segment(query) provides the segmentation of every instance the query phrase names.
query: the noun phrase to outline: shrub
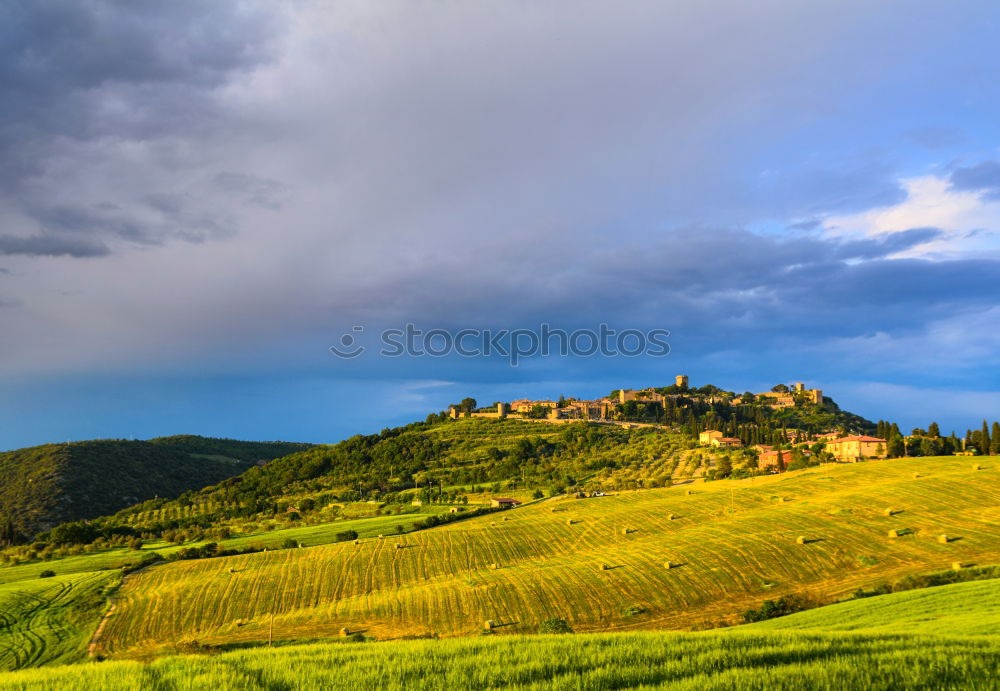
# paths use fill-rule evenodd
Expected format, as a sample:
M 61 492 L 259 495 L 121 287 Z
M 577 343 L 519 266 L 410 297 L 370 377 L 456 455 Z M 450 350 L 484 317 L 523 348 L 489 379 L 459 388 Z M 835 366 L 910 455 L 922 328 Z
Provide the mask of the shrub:
M 337 542 L 352 541 L 358 539 L 358 533 L 353 530 L 348 530 L 336 533 L 335 538 Z
M 293 538 L 286 538 L 281 544 L 281 549 L 289 549 L 298 547 L 298 541 Z
M 39 575 L 39 578 L 48 578 L 53 577 L 56 575 L 54 571 L 49 569 L 45 569 L 47 570 L 43 570 Z
M 800 598 L 794 595 L 781 596 L 778 600 L 765 600 L 761 608 L 757 610 L 751 609 L 744 612 L 742 616 L 746 622 L 751 623 L 775 618 L 801 611 L 808 608 L 806 603 Z
M 546 620 L 541 623 L 538 628 L 538 633 L 543 634 L 558 634 L 573 633 L 573 630 L 565 619 L 555 617 Z

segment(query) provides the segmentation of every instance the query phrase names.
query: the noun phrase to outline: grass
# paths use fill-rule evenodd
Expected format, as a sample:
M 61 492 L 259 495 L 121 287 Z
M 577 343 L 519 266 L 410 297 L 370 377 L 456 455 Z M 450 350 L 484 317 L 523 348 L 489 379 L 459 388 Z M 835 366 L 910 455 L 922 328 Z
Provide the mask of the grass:
M 148 664 L 127 661 L 25 671 L 0 675 L 0 688 L 25 690 L 112 691 L 143 688 L 223 691 L 249 689 L 458 689 L 613 689 L 643 687 L 701 691 L 720 689 L 761 690 L 790 689 L 865 690 L 997 688 L 996 674 L 1000 666 L 1000 639 L 903 635 L 823 634 L 792 632 L 764 632 L 741 634 L 711 632 L 699 634 L 651 633 L 535 636 L 492 636 L 479 638 L 366 644 L 328 644 L 237 651 L 214 656 L 184 656 L 160 659 Z
M 697 493 L 688 497 L 682 488 L 629 492 L 597 499 L 544 501 L 497 516 L 478 518 L 404 537 L 405 549 L 394 549 L 396 538 L 160 565 L 129 579 L 101 640 L 102 651 L 117 656 L 147 657 L 193 638 L 211 646 L 265 641 L 273 614 L 275 638 L 297 640 L 335 636 L 342 626 L 383 640 L 431 633 L 447 636 L 478 634 L 485 620 L 497 621 L 502 634 L 533 632 L 541 620 L 562 616 L 578 632 L 641 629 L 692 629 L 736 622 L 737 613 L 784 594 L 797 593 L 825 603 L 881 581 L 948 568 L 952 562 L 1000 563 L 1000 488 L 996 466 L 973 473 L 965 459 L 935 458 L 830 466 L 765 478 L 697 484 Z M 890 526 L 908 529 L 907 535 L 891 540 L 884 537 Z M 962 538 L 945 545 L 935 540 L 942 532 Z M 890 503 L 901 512 L 888 519 L 881 510 Z M 641 616 L 624 616 L 630 606 L 646 610 Z M 797 535 L 809 535 L 809 544 L 795 544 Z M 772 500 L 777 494 L 792 499 L 780 505 Z M 679 566 L 665 570 L 666 559 Z M 623 527 L 637 528 L 623 536 Z
M 1000 579 L 955 584 L 853 600 L 746 626 L 741 629 L 756 631 L 794 630 L 801 631 L 836 631 L 893 634 L 905 633 L 959 635 L 994 636 L 1000 631 Z
M 105 606 L 104 590 L 117 581 L 117 574 L 96 572 L 55 577 L 0 585 L 0 669 L 6 670 L 75 661 L 85 656 L 88 642 L 98 623 Z

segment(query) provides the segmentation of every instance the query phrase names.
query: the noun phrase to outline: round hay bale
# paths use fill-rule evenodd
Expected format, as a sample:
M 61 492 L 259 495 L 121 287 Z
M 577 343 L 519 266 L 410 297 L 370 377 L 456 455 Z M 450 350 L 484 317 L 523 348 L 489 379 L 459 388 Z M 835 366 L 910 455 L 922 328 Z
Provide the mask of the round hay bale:
M 623 535 L 627 535 L 631 532 L 629 528 L 625 527 L 627 528 L 623 528 L 621 532 L 622 532 Z
M 383 534 L 379 534 L 377 538 L 381 540 L 384 539 L 384 535 Z
M 398 550 L 403 548 L 404 546 L 404 545 L 400 543 L 396 543 L 394 548 Z
M 949 538 L 946 534 L 942 534 L 937 537 L 937 542 L 943 544 L 948 544 L 949 542 Z
M 919 473 L 914 473 L 913 476 L 914 479 L 917 479 L 921 477 L 921 474 Z
M 800 544 L 803 545 L 807 543 L 807 538 L 804 536 L 798 536 L 796 539 L 796 544 Z
M 694 491 L 690 489 L 687 489 L 685 492 L 686 495 L 690 495 L 689 496 L 694 494 Z
M 605 571 L 609 570 L 609 566 L 606 564 L 602 563 L 599 568 L 601 571 Z
M 492 630 L 496 625 L 495 621 L 491 620 L 486 620 L 484 623 L 484 628 L 488 630 Z
M 664 568 L 669 569 L 673 568 L 673 566 L 672 561 L 667 560 L 663 564 Z
M 953 562 L 952 567 L 953 570 L 958 571 L 962 569 L 963 567 L 963 563 L 961 562 Z
M 971 468 L 973 471 L 977 471 L 982 469 L 982 467 L 978 464 L 973 464 Z
M 675 514 L 671 513 L 667 515 L 667 520 L 671 521 L 675 520 Z
M 509 517 L 505 516 L 501 519 L 505 522 L 509 520 Z
M 339 633 L 340 637 L 347 637 L 351 635 L 350 631 L 347 627 L 343 627 L 339 629 Z
M 498 570 L 500 567 L 498 563 L 491 563 L 490 566 L 490 568 L 494 570 Z
M 895 512 L 892 508 L 886 508 L 883 513 L 884 515 L 889 517 L 893 516 Z
M 360 544 L 360 540 L 359 539 L 355 539 L 353 542 L 353 544 L 358 545 Z
M 573 519 L 567 519 L 566 524 L 567 525 L 573 525 L 574 523 Z
M 896 538 L 900 536 L 899 531 L 895 529 L 891 529 L 887 531 L 887 536 L 890 538 Z

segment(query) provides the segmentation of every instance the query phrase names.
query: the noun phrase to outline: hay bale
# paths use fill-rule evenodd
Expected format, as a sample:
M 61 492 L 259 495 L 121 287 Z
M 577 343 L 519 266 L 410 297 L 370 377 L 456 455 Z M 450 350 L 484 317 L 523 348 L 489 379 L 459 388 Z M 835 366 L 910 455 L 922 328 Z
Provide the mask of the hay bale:
M 358 545 L 360 544 L 360 540 L 359 539 L 355 539 L 353 542 L 353 544 Z
M 962 569 L 963 567 L 963 563 L 961 562 L 953 562 L 952 567 L 953 570 L 958 571 Z
M 567 525 L 573 525 L 574 523 L 573 519 L 567 519 L 566 524 Z
M 498 570 L 500 567 L 501 566 L 497 563 L 491 563 L 490 566 L 490 568 L 494 570 Z
M 501 519 L 505 522 L 509 520 L 509 517 L 505 516 Z
M 379 533 L 378 538 L 380 540 L 384 539 L 384 535 Z
M 599 569 L 602 571 L 606 571 L 610 568 L 608 564 L 601 563 Z
M 394 548 L 398 550 L 403 548 L 405 546 L 401 543 L 396 543 Z
M 893 516 L 895 512 L 894 509 L 890 508 L 886 508 L 883 513 L 885 516 L 889 517 Z
M 800 544 L 802 545 L 807 544 L 807 538 L 804 536 L 798 536 L 796 539 L 796 544 Z
M 347 627 L 343 627 L 339 629 L 339 633 L 340 637 L 347 637 L 351 635 L 350 631 Z
M 668 570 L 673 568 L 673 562 L 668 560 L 663 563 L 664 568 L 668 569 Z
M 486 620 L 484 623 L 484 629 L 491 630 L 495 628 L 496 624 L 496 622 L 492 620 Z
M 982 469 L 982 466 L 978 464 L 974 464 L 970 467 L 973 471 L 977 471 Z
M 690 489 L 687 489 L 685 492 L 686 495 L 690 495 L 689 496 L 694 494 L 694 490 Z
M 667 520 L 672 521 L 676 519 L 675 514 L 671 513 L 667 515 Z
M 887 536 L 890 538 L 896 538 L 900 536 L 900 534 L 898 530 L 894 529 L 891 529 L 887 531 Z
M 943 544 L 948 544 L 949 542 L 949 538 L 946 534 L 942 534 L 937 537 L 937 542 Z
M 914 473 L 913 476 L 914 479 L 917 479 L 921 477 L 921 474 L 919 473 Z
M 626 527 L 622 529 L 622 533 L 623 535 L 627 535 L 630 534 L 631 530 L 628 528 Z

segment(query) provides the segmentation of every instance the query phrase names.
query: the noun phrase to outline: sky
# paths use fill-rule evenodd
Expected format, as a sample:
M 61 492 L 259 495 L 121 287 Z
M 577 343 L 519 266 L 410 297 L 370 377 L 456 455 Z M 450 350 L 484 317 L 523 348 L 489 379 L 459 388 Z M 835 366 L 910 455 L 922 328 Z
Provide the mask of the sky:
M 668 385 L 677 374 L 739 392 L 800 380 L 823 390 L 847 410 L 909 428 L 937 420 L 946 433 L 1000 418 L 1000 9 L 994 1 L 760 2 L 715 1 L 629 2 L 259 2 L 13 0 L 0 7 L 0 449 L 82 438 L 141 438 L 178 433 L 327 442 L 419 419 L 469 395 L 482 403 L 526 397 L 598 397 L 613 389 Z M 382 356 L 378 333 L 408 324 L 424 329 L 625 329 L 669 331 L 669 356 L 528 356 L 515 367 L 503 357 Z M 356 358 L 338 358 L 329 351 L 347 334 L 367 350 Z

